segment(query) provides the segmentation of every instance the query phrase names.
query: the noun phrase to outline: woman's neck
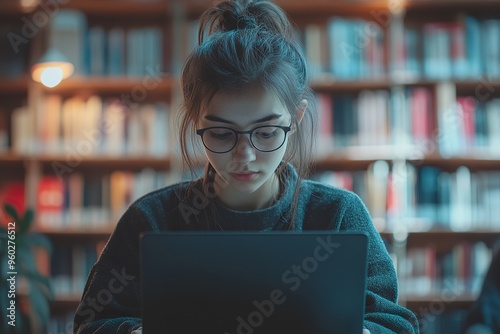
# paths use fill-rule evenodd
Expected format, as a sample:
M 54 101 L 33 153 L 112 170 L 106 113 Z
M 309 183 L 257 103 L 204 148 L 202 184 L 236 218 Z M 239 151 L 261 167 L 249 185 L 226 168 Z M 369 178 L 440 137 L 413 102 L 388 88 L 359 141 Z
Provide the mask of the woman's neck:
M 249 194 L 243 194 L 230 187 L 229 185 L 216 174 L 215 177 L 216 179 L 214 183 L 216 193 L 219 200 L 227 207 L 233 210 L 242 211 L 249 211 L 261 209 L 268 207 L 275 203 L 280 194 L 280 182 L 278 176 L 275 174 L 257 190 Z

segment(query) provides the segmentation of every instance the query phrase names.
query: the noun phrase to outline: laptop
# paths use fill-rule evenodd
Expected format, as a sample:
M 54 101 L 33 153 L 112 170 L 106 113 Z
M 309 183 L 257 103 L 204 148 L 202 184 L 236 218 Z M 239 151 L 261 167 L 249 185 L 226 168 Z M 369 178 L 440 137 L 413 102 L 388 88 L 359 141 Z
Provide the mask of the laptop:
M 318 232 L 163 232 L 142 234 L 140 238 L 142 311 L 143 333 L 202 334 L 267 334 L 274 333 L 301 334 L 362 333 L 365 302 L 368 239 L 365 233 Z

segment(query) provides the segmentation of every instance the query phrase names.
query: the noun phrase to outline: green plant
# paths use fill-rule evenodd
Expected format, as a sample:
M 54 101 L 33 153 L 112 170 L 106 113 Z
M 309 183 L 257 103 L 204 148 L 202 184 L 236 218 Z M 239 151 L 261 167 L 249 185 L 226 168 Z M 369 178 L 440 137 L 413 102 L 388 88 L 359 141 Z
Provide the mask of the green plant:
M 7 203 L 4 207 L 5 211 L 13 220 L 8 222 L 6 226 L 0 226 L 0 278 L 0 305 L 2 312 L 8 310 L 7 317 L 2 316 L 0 333 L 36 333 L 43 332 L 49 320 L 50 312 L 49 302 L 53 297 L 53 293 L 49 279 L 40 272 L 37 266 L 35 255 L 35 251 L 47 251 L 50 255 L 52 251 L 52 245 L 46 236 L 30 231 L 34 218 L 34 211 L 30 209 L 26 210 L 22 218 L 14 206 Z M 16 309 L 10 312 L 9 307 Z M 9 317 L 12 312 L 13 316 Z

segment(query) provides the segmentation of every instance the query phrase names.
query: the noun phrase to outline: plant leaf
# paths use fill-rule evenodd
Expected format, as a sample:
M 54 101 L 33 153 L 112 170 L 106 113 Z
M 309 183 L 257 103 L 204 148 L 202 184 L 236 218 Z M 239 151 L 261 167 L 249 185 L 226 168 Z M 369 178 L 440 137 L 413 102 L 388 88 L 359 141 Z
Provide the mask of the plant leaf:
M 4 208 L 7 213 L 15 220 L 13 221 L 19 222 L 21 221 L 17 210 L 14 206 L 9 203 L 5 203 Z
M 29 208 L 30 209 L 27 209 L 21 222 L 21 225 L 19 229 L 19 234 L 24 234 L 28 232 L 34 220 L 34 213 L 33 209 Z

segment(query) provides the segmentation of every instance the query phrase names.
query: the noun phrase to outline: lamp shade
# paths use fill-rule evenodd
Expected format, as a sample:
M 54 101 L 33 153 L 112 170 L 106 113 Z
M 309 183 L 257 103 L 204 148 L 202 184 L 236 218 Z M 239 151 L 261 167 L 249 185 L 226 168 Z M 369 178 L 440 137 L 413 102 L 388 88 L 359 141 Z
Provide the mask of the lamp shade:
M 38 61 L 37 63 L 33 65 L 31 69 L 32 79 L 43 84 L 48 87 L 54 87 L 62 81 L 72 75 L 74 71 L 74 65 L 60 52 L 54 48 L 50 48 Z

